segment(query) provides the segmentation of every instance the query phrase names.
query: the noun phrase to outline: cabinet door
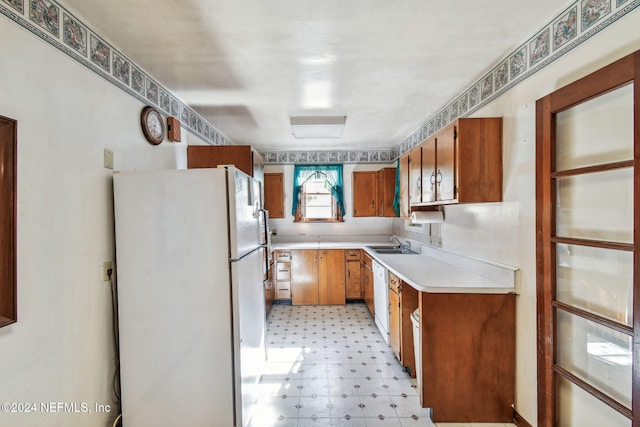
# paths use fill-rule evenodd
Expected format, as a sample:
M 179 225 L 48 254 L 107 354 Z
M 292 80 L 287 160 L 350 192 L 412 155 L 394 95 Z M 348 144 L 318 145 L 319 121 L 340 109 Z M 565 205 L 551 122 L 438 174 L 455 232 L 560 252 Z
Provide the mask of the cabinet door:
M 373 284 L 372 260 L 371 257 L 365 254 L 363 260 L 361 273 L 363 298 L 372 316 L 374 316 Z
M 220 165 L 232 165 L 249 175 L 253 176 L 254 170 L 254 160 L 251 146 L 245 145 L 239 146 L 187 146 L 187 160 L 188 168 L 214 168 Z
M 409 157 L 410 156 L 406 155 L 400 158 L 400 198 L 401 206 L 400 217 L 403 219 L 407 219 L 410 217 L 409 206 L 409 193 L 410 195 L 409 186 Z
M 395 192 L 395 186 L 396 168 L 384 168 L 379 170 L 377 176 L 377 198 L 376 202 L 377 206 L 377 216 L 382 217 L 396 217 L 396 216 L 393 204 Z
M 340 249 L 333 249 L 331 250 L 319 250 L 318 265 L 318 303 L 322 305 L 333 304 L 346 304 L 345 277 L 344 273 L 345 269 L 344 250 Z
M 409 189 L 410 193 L 409 196 L 410 204 L 422 203 L 422 147 L 419 146 L 410 151 L 409 156 Z
M 384 215 L 384 169 L 380 169 L 376 174 L 376 216 L 381 217 L 385 216 Z
M 361 265 L 360 261 L 346 261 L 346 299 L 362 299 L 361 276 Z
M 284 211 L 284 196 L 283 173 L 265 173 L 264 176 L 265 209 L 269 210 L 269 218 L 285 218 Z
M 456 154 L 456 125 L 451 125 L 437 134 L 437 140 L 436 147 L 437 153 L 436 178 L 437 188 L 436 192 L 438 201 L 447 201 L 456 199 L 455 189 L 456 181 L 456 166 L 455 162 Z
M 318 250 L 291 250 L 291 261 L 292 305 L 313 305 L 318 304 Z
M 372 172 L 353 172 L 353 206 L 354 210 L 353 215 L 355 217 L 359 217 L 376 216 L 376 206 L 375 202 L 376 196 L 376 171 Z
M 400 326 L 400 295 L 391 289 L 389 289 L 389 331 L 390 345 L 399 361 L 401 360 L 400 343 L 401 343 Z
M 437 180 L 436 163 L 436 139 L 432 138 L 423 143 L 422 152 L 422 202 L 432 202 L 436 200 L 436 184 Z

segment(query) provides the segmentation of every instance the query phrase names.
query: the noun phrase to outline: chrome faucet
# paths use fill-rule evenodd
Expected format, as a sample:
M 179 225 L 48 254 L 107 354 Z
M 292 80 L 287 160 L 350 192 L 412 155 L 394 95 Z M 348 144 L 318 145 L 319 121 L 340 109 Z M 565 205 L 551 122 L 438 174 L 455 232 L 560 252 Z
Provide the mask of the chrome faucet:
M 398 244 L 399 248 L 404 252 L 405 251 L 409 251 L 410 249 L 410 243 L 408 240 L 403 243 L 399 240 L 399 238 L 394 235 L 390 239 L 390 241 L 394 241 L 395 240 Z

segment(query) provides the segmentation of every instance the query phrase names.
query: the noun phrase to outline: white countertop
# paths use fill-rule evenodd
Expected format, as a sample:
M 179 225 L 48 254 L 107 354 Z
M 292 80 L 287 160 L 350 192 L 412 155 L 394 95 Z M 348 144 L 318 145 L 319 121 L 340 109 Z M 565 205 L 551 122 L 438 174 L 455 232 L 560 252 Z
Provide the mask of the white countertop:
M 377 254 L 371 250 L 365 248 L 366 252 L 383 265 L 391 272 L 420 292 L 439 293 L 472 293 L 497 294 L 516 293 L 515 284 L 490 278 L 424 254 Z
M 319 242 L 289 242 L 273 243 L 271 246 L 272 250 L 302 249 L 363 249 L 367 246 L 384 246 L 386 245 L 392 247 L 393 245 L 391 242 L 387 243 L 358 241 L 350 242 Z
M 366 246 L 394 246 L 391 242 L 384 243 L 378 241 L 357 241 L 341 242 L 337 241 L 289 242 L 274 243 L 271 249 L 363 249 L 370 255 L 393 273 L 418 291 L 433 293 L 468 293 L 497 294 L 516 293 L 516 278 L 517 268 L 474 258 L 451 253 L 439 249 L 422 246 L 422 254 L 378 254 Z

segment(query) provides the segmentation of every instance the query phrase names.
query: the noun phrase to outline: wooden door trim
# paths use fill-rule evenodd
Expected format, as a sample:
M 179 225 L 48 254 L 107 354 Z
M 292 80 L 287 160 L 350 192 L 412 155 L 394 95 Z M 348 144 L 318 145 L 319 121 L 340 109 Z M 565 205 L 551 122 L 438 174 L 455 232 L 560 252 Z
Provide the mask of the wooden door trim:
M 556 373 L 566 379 L 560 367 L 554 367 L 555 355 L 555 310 L 558 305 L 553 303 L 555 292 L 555 243 L 576 243 L 590 246 L 634 251 L 633 308 L 633 332 L 632 411 L 624 411 L 612 404 L 607 397 L 593 387 L 586 387 L 579 382 L 570 380 L 591 395 L 631 418 L 633 427 L 640 427 L 640 319 L 640 289 L 639 285 L 640 259 L 638 248 L 640 244 L 640 196 L 634 199 L 634 244 L 630 246 L 617 243 L 555 237 L 555 202 L 556 198 L 554 180 L 559 177 L 623 167 L 634 166 L 634 194 L 640 194 L 640 172 L 637 166 L 640 158 L 640 127 L 636 123 L 640 114 L 640 78 L 640 50 L 605 67 L 536 101 L 536 252 L 537 308 L 538 422 L 539 427 L 555 427 L 557 420 L 556 391 Z M 555 119 L 557 113 L 618 88 L 633 81 L 637 82 L 634 89 L 634 160 L 625 164 L 614 164 L 576 169 L 572 171 L 555 172 L 554 156 L 555 150 Z
M 4 240 L 0 246 L 0 327 L 15 323 L 17 319 L 17 121 L 0 115 L 0 127 L 4 136 L 0 140 L 0 170 L 2 174 L 0 178 L 0 194 L 8 199 L 7 203 L 3 200 L 0 206 L 0 235 Z

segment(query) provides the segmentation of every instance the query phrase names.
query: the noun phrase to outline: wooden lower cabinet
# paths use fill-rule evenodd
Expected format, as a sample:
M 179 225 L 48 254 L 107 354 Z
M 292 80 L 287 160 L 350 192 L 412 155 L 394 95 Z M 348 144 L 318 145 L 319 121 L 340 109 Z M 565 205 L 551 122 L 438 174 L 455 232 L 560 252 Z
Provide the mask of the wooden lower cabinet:
M 292 305 L 317 305 L 319 300 L 318 297 L 318 250 L 291 250 L 292 264 Z
M 345 277 L 344 273 L 345 269 L 344 249 L 332 249 L 330 250 L 319 250 L 318 279 L 318 287 L 319 299 L 318 303 L 321 305 L 342 304 L 346 304 Z
M 346 269 L 346 300 L 358 300 L 363 298 L 362 294 L 361 281 L 361 261 L 347 261 L 345 271 Z
M 401 300 L 399 283 L 396 285 L 391 278 L 398 279 L 390 273 L 389 290 L 389 344 L 398 360 L 401 361 L 401 323 L 400 314 Z
M 345 262 L 346 300 L 358 300 L 362 299 L 361 276 L 361 259 L 362 249 L 347 249 L 345 252 Z
M 274 264 L 275 272 L 274 299 L 279 300 L 291 300 L 291 252 L 287 250 L 279 250 L 275 252 L 275 260 Z
M 361 273 L 361 281 L 362 292 L 363 298 L 368 308 L 371 315 L 374 316 L 374 306 L 373 283 L 372 258 L 366 253 L 364 253 L 363 258 Z
M 291 263 L 292 305 L 345 304 L 345 277 L 344 273 L 345 267 L 344 250 L 338 249 L 328 250 L 291 250 Z
M 418 308 L 418 298 L 419 292 L 396 276 L 390 272 L 389 275 L 389 324 L 390 344 L 397 358 L 405 369 L 412 377 L 416 377 L 416 370 L 413 339 L 413 325 L 411 321 L 411 315 L 414 310 Z
M 433 409 L 433 421 L 462 423 L 477 422 L 507 423 L 513 421 L 513 411 L 515 380 L 515 295 L 463 294 L 435 294 L 422 292 L 419 297 L 422 359 L 421 405 Z

